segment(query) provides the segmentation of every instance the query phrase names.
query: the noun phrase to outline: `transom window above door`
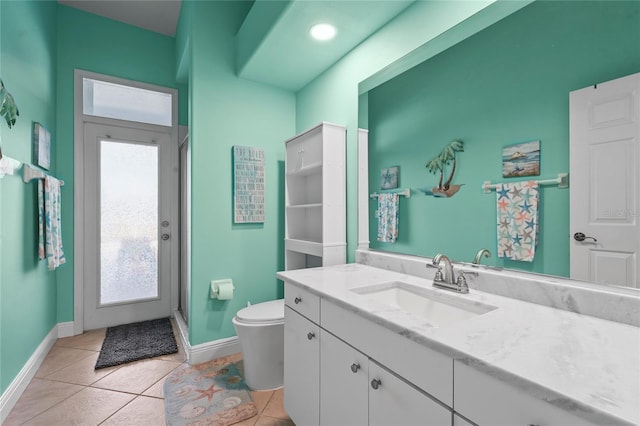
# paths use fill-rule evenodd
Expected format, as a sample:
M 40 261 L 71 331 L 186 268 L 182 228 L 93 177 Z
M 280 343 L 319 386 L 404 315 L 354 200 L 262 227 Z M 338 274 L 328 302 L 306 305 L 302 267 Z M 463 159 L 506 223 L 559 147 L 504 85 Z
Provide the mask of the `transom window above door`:
M 84 77 L 83 82 L 83 114 L 88 115 L 166 126 L 172 126 L 172 94 L 108 82 Z

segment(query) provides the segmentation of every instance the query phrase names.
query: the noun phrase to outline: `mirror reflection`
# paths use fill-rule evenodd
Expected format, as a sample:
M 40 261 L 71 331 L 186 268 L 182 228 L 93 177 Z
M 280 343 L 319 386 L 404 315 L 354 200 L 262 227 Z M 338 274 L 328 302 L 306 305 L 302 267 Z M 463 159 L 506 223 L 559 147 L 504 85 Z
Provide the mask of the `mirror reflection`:
M 379 241 L 378 203 L 372 199 L 369 212 L 370 248 L 378 250 L 432 257 L 441 251 L 455 261 L 472 262 L 481 248 L 489 249 L 491 256 L 478 258 L 482 264 L 566 277 L 570 277 L 570 245 L 574 244 L 570 210 L 570 198 L 573 182 L 565 189 L 553 183 L 531 187 L 519 182 L 528 180 L 547 181 L 570 171 L 569 92 L 640 72 L 640 2 L 535 2 L 445 51 L 368 92 L 369 166 L 369 193 L 381 192 L 388 169 L 397 167 L 397 189 L 411 188 L 414 193 L 410 199 L 399 198 L 398 236 L 395 242 Z M 444 172 L 430 173 L 429 163 L 455 140 L 462 141 L 464 148 L 448 161 L 443 159 Z M 508 218 L 520 215 L 523 235 L 500 233 L 500 201 Z M 441 173 L 450 186 L 459 185 L 455 196 L 437 196 L 432 189 L 442 187 L 439 181 Z M 482 191 L 485 180 L 497 185 L 497 190 Z

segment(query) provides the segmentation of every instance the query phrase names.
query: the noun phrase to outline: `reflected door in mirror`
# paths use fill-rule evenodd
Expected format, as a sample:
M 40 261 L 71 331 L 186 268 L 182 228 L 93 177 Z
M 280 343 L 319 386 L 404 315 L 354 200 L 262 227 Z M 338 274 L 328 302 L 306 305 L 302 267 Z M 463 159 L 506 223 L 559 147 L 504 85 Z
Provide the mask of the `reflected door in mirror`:
M 571 195 L 570 199 L 571 221 L 571 278 L 598 282 L 604 284 L 638 287 L 640 272 L 638 258 L 640 251 L 640 227 L 637 220 L 639 209 L 637 178 L 640 171 L 640 146 L 638 141 L 640 125 L 640 73 L 570 92 L 570 149 Z M 586 238 L 574 238 L 576 234 Z

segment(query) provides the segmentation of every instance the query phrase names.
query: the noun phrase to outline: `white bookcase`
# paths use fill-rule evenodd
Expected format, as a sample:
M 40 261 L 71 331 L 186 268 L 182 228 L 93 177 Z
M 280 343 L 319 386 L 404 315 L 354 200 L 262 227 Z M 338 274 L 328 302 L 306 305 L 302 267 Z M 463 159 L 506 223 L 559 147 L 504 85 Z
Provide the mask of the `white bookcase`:
M 285 215 L 285 269 L 289 270 L 346 263 L 346 173 L 345 169 L 346 127 L 324 122 L 286 141 L 285 172 L 286 176 Z

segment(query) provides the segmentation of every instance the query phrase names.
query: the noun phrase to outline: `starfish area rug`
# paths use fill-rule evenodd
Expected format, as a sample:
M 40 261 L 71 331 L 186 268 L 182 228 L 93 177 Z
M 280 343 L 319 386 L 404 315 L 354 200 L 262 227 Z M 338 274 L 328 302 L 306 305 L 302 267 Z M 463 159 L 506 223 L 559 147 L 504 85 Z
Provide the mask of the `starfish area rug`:
M 231 425 L 256 415 L 257 409 L 252 399 L 248 388 L 234 364 L 218 365 L 215 360 L 191 366 L 185 365 L 180 367 L 170 374 L 164 382 L 165 412 L 166 424 L 172 426 L 224 426 Z

